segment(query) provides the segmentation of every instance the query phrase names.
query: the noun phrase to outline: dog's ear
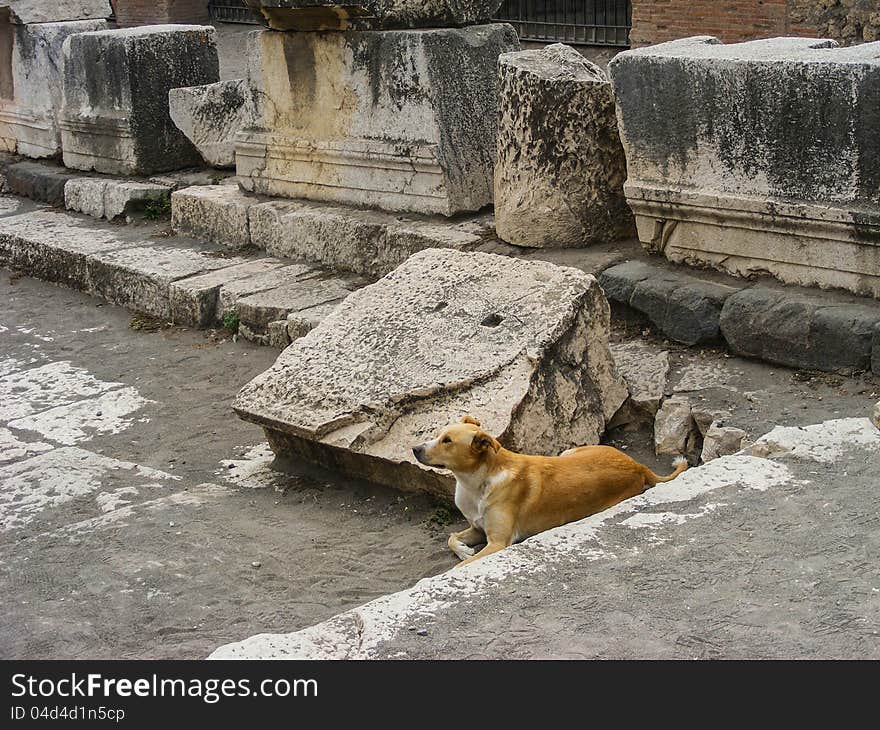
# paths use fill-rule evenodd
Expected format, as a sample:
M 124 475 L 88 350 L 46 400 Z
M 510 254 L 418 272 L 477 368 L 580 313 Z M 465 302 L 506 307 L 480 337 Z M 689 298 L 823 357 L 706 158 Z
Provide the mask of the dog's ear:
M 481 422 L 475 418 L 469 415 L 464 415 L 460 421 L 460 423 L 466 424 L 470 424 L 479 427 L 481 426 Z
M 482 431 L 480 431 L 474 435 L 471 444 L 471 448 L 478 453 L 482 453 L 491 448 L 496 454 L 501 447 L 499 442 L 490 435 Z

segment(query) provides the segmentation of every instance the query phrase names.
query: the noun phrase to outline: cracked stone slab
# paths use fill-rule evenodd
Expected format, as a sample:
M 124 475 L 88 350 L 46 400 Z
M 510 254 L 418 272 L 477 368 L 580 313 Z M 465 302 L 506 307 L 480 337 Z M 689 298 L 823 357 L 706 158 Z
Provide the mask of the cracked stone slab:
M 62 212 L 50 210 L 39 210 L 0 219 L 0 256 L 8 266 L 23 271 L 38 278 L 63 284 L 76 289 L 89 289 L 88 269 L 86 264 L 88 257 L 100 253 L 138 245 L 138 241 L 124 236 L 119 230 L 96 226 L 91 222 Z
M 12 22 L 20 24 L 51 23 L 61 21 L 70 21 L 108 18 L 112 11 L 108 0 L 52 0 L 48 2 L 44 0 L 3 0 L 0 4 L 0 10 L 8 8 Z
M 198 274 L 245 263 L 245 258 L 221 258 L 211 255 L 215 252 L 189 243 L 164 245 L 158 244 L 101 252 L 87 258 L 89 291 L 117 304 L 158 317 L 171 318 L 170 286 L 172 282 Z
M 290 345 L 271 368 L 243 388 L 233 406 L 241 417 L 264 426 L 271 446 L 279 455 L 320 464 L 351 475 L 406 490 L 426 491 L 449 498 L 452 481 L 448 474 L 416 463 L 410 447 L 468 412 L 481 419 L 485 428 L 512 449 L 535 453 L 558 453 L 573 446 L 598 442 L 608 421 L 627 396 L 626 386 L 616 371 L 608 347 L 609 307 L 594 277 L 575 269 L 496 256 L 440 249 L 420 252 L 383 279 L 348 296 L 319 326 Z
M 285 262 L 275 258 L 263 258 L 175 281 L 169 284 L 169 297 L 172 322 L 199 328 L 207 327 L 220 321 L 221 317 L 219 298 L 222 287 L 233 282 L 240 282 L 285 266 Z
M 75 447 L 64 447 L 52 450 L 15 463 L 0 467 L 0 531 L 24 527 L 35 519 L 43 512 L 60 506 L 73 500 L 88 497 L 102 488 L 105 482 L 112 481 L 114 472 L 123 471 L 135 478 L 137 484 L 145 486 L 178 478 L 164 472 L 108 457 Z
M 230 280 L 221 285 L 218 293 L 217 316 L 219 321 L 228 313 L 237 311 L 237 304 L 240 299 L 299 281 L 320 277 L 325 272 L 315 267 L 307 264 L 297 263 L 290 264 L 260 272 L 244 278 Z

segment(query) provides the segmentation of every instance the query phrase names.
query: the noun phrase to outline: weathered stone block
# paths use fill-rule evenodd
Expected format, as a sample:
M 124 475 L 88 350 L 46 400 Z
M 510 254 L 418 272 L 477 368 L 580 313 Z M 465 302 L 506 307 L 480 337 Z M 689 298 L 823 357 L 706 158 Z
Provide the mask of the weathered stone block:
M 34 158 L 53 157 L 61 153 L 61 134 L 59 126 L 59 116 L 62 104 L 62 49 L 65 39 L 73 34 L 104 29 L 108 26 L 104 20 L 81 20 L 70 22 L 43 22 L 33 25 L 20 25 L 0 18 L 0 149 Z M 43 17 L 27 11 L 23 17 Z M 20 7 L 22 12 L 31 8 Z M 48 16 L 54 14 L 47 9 Z
M 875 328 L 880 322 L 880 305 L 830 302 L 819 296 L 809 296 L 784 290 L 755 287 L 736 293 L 725 302 L 720 321 L 722 332 L 730 347 L 735 353 L 793 367 L 826 371 L 857 371 L 870 369 Z
M 738 453 L 744 446 L 747 436 L 746 431 L 738 428 L 725 426 L 713 422 L 705 432 L 701 456 L 702 463 L 707 463 L 713 459 Z
M 168 198 L 170 190 L 167 186 L 136 181 L 81 177 L 68 180 L 64 187 L 64 202 L 67 209 L 99 218 L 114 219 L 120 216 L 142 212 L 149 202 Z
M 254 47 L 260 68 L 252 73 L 252 80 L 265 95 L 261 126 L 242 131 L 236 146 L 236 166 L 241 185 L 248 191 L 272 195 L 373 206 L 388 210 L 449 215 L 479 209 L 491 203 L 496 140 L 497 86 L 496 64 L 499 54 L 520 47 L 515 31 L 503 23 L 460 28 L 336 33 L 258 33 Z
M 65 188 L 68 182 L 78 177 L 77 174 L 66 171 L 62 168 L 43 163 L 26 161 L 12 164 L 7 166 L 4 171 L 6 179 L 6 190 L 17 195 L 53 205 L 64 205 L 65 199 Z
M 448 27 L 471 25 L 488 21 L 501 4 L 501 0 L 424 0 L 415 3 L 403 0 L 247 0 L 246 3 L 267 26 L 275 30 L 319 31 L 391 28 Z
M 607 269 L 600 275 L 600 282 L 609 299 L 623 303 L 643 313 L 667 336 L 674 340 L 689 345 L 717 340 L 720 335 L 719 319 L 724 302 L 738 289 L 727 285 L 705 281 L 681 272 L 673 271 L 641 262 L 627 262 Z
M 171 118 L 175 124 L 195 146 L 206 163 L 214 167 L 235 167 L 235 136 L 242 129 L 254 126 L 259 118 L 259 107 L 260 93 L 243 79 L 216 82 L 212 84 L 173 89 L 169 93 L 169 109 Z
M 715 39 L 700 36 L 620 53 L 608 66 L 617 99 L 621 136 L 627 154 L 628 178 L 625 189 L 643 244 L 674 261 L 710 265 L 740 276 L 769 273 L 783 281 L 810 286 L 842 288 L 880 298 L 880 76 L 880 42 L 838 49 L 833 41 L 786 37 L 724 46 Z
M 13 23 L 22 24 L 42 24 L 60 21 L 67 21 L 105 19 L 111 15 L 111 9 L 109 0 L 0 0 L 0 14 L 5 8 L 9 13 L 9 18 Z
M 503 54 L 499 60 L 499 124 L 494 186 L 496 232 L 503 240 L 520 246 L 543 247 L 573 247 L 635 234 L 634 222 L 623 193 L 627 166 L 618 133 L 613 91 L 604 71 L 567 45 L 554 44 L 544 48 Z
M 469 254 L 448 250 L 432 250 L 419 253 L 381 280 L 350 295 L 319 326 L 286 348 L 273 367 L 244 387 L 233 405 L 240 417 L 264 425 L 271 445 L 279 454 L 406 490 L 424 490 L 449 498 L 452 484 L 449 474 L 416 464 L 410 447 L 443 425 L 471 412 L 508 447 L 524 451 L 553 454 L 571 446 L 597 442 L 607 422 L 626 397 L 626 387 L 615 369 L 608 348 L 609 307 L 593 277 L 575 269 L 484 254 Z
M 666 390 L 669 367 L 668 351 L 658 351 L 639 341 L 614 344 L 610 348 L 618 371 L 625 380 L 630 396 L 609 424 L 609 427 L 628 425 L 633 426 L 653 423 L 655 417 Z
M 690 458 L 694 458 L 699 452 L 698 448 L 699 432 L 691 411 L 691 405 L 687 398 L 680 396 L 673 396 L 663 401 L 656 415 L 654 427 L 655 454 L 659 455 L 686 455 Z
M 171 193 L 172 228 L 176 231 L 235 248 L 247 247 L 252 244 L 248 219 L 248 209 L 260 200 L 244 193 L 236 186 L 230 185 L 189 186 Z
M 69 167 L 115 174 L 149 174 L 200 164 L 201 158 L 195 147 L 174 124 L 169 116 L 168 95 L 170 89 L 218 81 L 219 68 L 213 28 L 208 26 L 166 25 L 83 33 L 70 36 L 64 43 L 63 107 L 60 120 L 64 164 Z
M 259 274 L 278 269 L 284 266 L 284 262 L 274 258 L 264 258 L 171 282 L 169 286 L 169 297 L 171 318 L 175 323 L 200 328 L 221 324 L 222 315 L 220 311 L 219 294 L 222 287 L 231 283 L 250 279 Z

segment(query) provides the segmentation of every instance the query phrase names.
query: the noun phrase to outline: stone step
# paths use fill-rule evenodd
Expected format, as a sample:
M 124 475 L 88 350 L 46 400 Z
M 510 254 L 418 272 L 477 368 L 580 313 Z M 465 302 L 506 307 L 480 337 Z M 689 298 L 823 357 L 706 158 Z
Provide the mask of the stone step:
M 136 311 L 180 324 L 200 328 L 222 326 L 225 315 L 229 315 L 231 328 L 240 322 L 243 335 L 259 343 L 286 346 L 291 338 L 287 324 L 288 315 L 294 319 L 293 338 L 302 336 L 349 293 L 367 283 L 356 276 L 337 276 L 315 266 L 272 257 L 232 255 L 223 247 L 181 237 L 156 237 L 162 230 L 154 226 L 115 226 L 79 215 L 31 205 L 32 210 L 0 216 L 0 263 L 37 277 L 75 288 Z
M 430 248 L 451 248 L 463 251 L 475 250 L 487 241 L 496 240 L 492 214 L 474 214 L 450 220 L 442 217 L 399 215 L 332 204 L 267 198 L 243 192 L 233 185 L 193 186 L 174 192 L 171 199 L 172 226 L 177 233 L 203 238 L 235 248 L 255 246 L 275 256 L 309 261 L 335 269 L 349 271 L 373 278 L 384 276 L 417 251 Z
M 780 284 L 767 280 L 756 282 L 689 270 L 685 271 L 667 265 L 640 261 L 630 261 L 606 268 L 598 277 L 609 300 L 635 310 L 647 317 L 666 337 L 688 345 L 725 342 L 735 354 L 801 369 L 848 373 L 869 370 L 880 376 L 880 302 L 839 291 L 824 291 Z

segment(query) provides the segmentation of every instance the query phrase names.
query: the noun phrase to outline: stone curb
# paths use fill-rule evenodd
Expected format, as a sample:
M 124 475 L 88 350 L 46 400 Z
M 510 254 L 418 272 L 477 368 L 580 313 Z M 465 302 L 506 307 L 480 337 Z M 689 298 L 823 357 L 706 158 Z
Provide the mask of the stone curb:
M 349 293 L 367 283 L 353 276 L 335 276 L 314 267 L 274 258 L 229 256 L 223 248 L 185 238 L 151 239 L 152 228 L 111 226 L 61 211 L 42 207 L 0 219 L 0 264 L 42 279 L 59 283 L 142 313 L 194 328 L 221 326 L 223 314 L 234 312 L 242 327 L 242 335 L 259 343 L 282 347 L 311 330 Z M 296 324 L 287 327 L 291 316 Z
M 796 368 L 833 372 L 871 371 L 880 375 L 880 303 L 846 294 L 780 286 L 774 287 L 731 279 L 723 284 L 641 261 L 631 261 L 608 268 L 598 278 L 609 300 L 626 305 L 644 314 L 664 335 L 677 342 L 689 345 L 724 341 L 735 354 Z

